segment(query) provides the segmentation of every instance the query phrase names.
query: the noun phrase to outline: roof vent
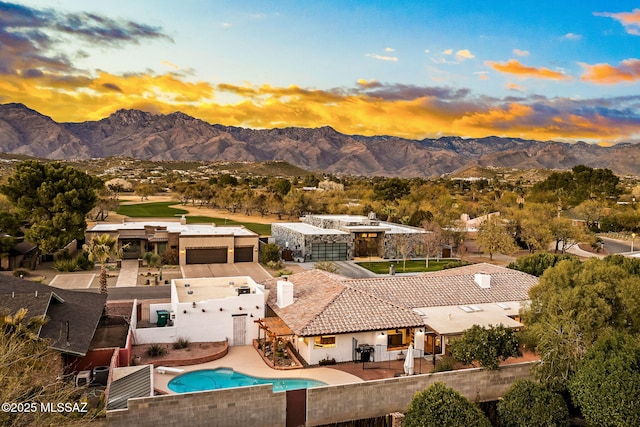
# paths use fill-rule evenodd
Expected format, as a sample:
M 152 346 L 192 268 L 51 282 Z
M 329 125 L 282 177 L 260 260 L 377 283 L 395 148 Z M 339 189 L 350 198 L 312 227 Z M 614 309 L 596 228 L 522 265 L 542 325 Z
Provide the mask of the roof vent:
M 475 283 L 481 288 L 483 289 L 487 289 L 491 288 L 491 277 L 489 274 L 483 273 L 476 273 L 474 276 Z

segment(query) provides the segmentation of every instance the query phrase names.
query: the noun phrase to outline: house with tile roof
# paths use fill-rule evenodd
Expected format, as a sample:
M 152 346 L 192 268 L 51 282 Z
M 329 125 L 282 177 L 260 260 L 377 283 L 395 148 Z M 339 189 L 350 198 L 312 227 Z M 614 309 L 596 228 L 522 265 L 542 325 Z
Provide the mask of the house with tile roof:
M 317 364 L 320 360 L 333 358 L 338 362 L 361 360 L 363 349 L 373 349 L 372 357 L 376 360 L 388 360 L 402 355 L 411 343 L 420 355 L 440 355 L 446 353 L 449 340 L 476 324 L 484 326 L 501 324 L 513 328 L 521 327 L 519 320 L 519 308 L 528 301 L 528 290 L 539 281 L 536 277 L 519 271 L 483 263 L 415 276 L 386 276 L 374 278 L 352 279 L 319 270 L 312 270 L 292 275 L 286 280 L 271 279 L 264 284 L 268 293 L 267 306 L 290 331 L 286 338 L 308 364 Z

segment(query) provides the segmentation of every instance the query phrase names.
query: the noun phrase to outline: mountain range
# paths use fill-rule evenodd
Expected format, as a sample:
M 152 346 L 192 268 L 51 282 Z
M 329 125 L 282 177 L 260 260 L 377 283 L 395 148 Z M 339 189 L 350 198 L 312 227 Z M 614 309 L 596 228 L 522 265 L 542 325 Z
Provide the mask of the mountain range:
M 102 120 L 73 123 L 59 123 L 21 104 L 0 104 L 0 152 L 52 159 L 83 159 L 101 157 L 127 157 L 156 161 L 179 160 L 222 161 L 259 161 L 282 160 L 307 170 L 370 176 L 433 177 L 474 166 L 525 169 L 539 168 L 554 169 L 568 169 L 579 164 L 600 168 L 608 168 L 621 175 L 640 175 L 640 144 L 625 143 L 607 147 L 579 142 L 573 144 L 549 141 L 544 142 L 491 136 L 483 138 L 444 137 L 433 139 L 413 140 L 390 136 L 366 136 L 342 134 L 329 127 L 311 129 L 294 127 L 262 130 L 210 124 L 179 112 L 165 115 L 133 110 L 119 110 Z

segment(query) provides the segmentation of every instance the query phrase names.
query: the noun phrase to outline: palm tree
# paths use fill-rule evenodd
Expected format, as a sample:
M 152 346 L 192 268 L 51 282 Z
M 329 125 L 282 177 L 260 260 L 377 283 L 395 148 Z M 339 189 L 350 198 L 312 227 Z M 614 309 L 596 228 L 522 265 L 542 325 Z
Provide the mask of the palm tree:
M 114 238 L 107 234 L 102 234 L 104 235 L 94 237 L 88 244 L 83 245 L 83 249 L 88 252 L 89 261 L 100 263 L 101 267 L 100 278 L 100 293 L 107 294 L 107 281 L 106 262 L 112 257 L 116 258 L 121 256 L 121 249 L 118 249 L 118 243 L 117 238 Z

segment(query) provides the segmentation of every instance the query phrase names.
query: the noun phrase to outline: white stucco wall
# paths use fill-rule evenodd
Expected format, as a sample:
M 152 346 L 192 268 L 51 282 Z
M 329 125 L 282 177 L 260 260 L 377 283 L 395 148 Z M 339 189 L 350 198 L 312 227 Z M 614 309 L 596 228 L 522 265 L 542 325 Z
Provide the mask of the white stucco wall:
M 299 353 L 309 364 L 313 365 L 318 364 L 321 359 L 332 358 L 339 362 L 348 362 L 353 360 L 353 344 L 352 339 L 354 338 L 358 341 L 358 345 L 367 344 L 375 347 L 375 351 L 373 356 L 375 361 L 393 360 L 397 359 L 401 350 L 397 350 L 387 351 L 387 334 L 381 336 L 379 332 L 366 332 L 336 335 L 336 343 L 335 347 L 324 347 L 318 348 L 314 347 L 314 339 L 310 336 L 306 344 L 303 339 L 297 339 L 297 349 Z M 424 334 L 417 331 L 414 340 L 414 347 L 418 352 L 416 356 L 421 355 L 424 348 Z M 406 354 L 406 349 L 401 351 Z
M 229 345 L 250 345 L 254 339 L 258 339 L 258 327 L 253 321 L 264 317 L 265 307 L 264 286 L 253 284 L 252 293 L 237 295 L 216 299 L 206 299 L 198 301 L 180 302 L 175 283 L 171 284 L 171 303 L 150 304 L 150 323 L 157 323 L 157 310 L 166 310 L 170 312 L 172 326 L 136 329 L 136 343 L 140 344 L 155 343 L 173 343 L 179 338 L 184 338 L 192 342 L 211 342 L 228 340 Z M 245 324 L 245 338 L 243 342 L 234 342 L 234 320 L 236 316 L 243 319 Z

